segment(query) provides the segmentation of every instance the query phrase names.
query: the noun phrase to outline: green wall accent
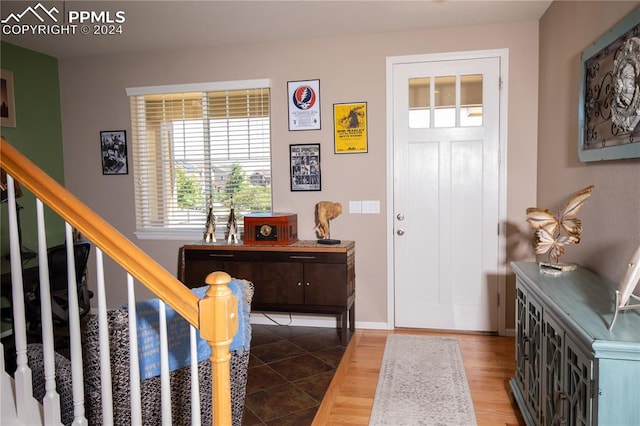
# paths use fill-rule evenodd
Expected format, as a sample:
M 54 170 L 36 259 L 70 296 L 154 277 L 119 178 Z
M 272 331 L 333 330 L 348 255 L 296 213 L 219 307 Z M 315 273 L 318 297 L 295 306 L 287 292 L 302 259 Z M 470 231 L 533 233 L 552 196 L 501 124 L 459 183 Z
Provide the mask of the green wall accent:
M 16 122 L 16 128 L 0 127 L 0 134 L 10 143 L 38 166 L 64 186 L 64 174 L 60 96 L 57 58 L 0 41 L 0 65 L 2 69 L 12 71 L 14 83 Z M 23 246 L 35 251 L 37 247 L 36 216 L 35 197 L 23 188 L 24 196 L 17 201 L 24 207 L 20 212 Z M 45 218 L 47 233 L 47 245 L 50 247 L 64 241 L 64 221 L 46 207 Z M 7 208 L 6 203 L 0 206 L 1 223 L 0 232 L 1 252 L 3 256 L 8 252 L 8 239 Z

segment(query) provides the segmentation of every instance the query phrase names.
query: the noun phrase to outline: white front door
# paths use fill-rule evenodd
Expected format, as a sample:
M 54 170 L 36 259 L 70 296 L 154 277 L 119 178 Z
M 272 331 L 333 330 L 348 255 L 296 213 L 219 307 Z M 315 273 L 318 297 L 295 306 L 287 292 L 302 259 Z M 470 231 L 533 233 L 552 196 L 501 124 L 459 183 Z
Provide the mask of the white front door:
M 392 96 L 393 188 L 393 237 L 395 326 L 459 330 L 498 331 L 498 321 L 499 203 L 500 107 L 500 57 L 396 63 L 391 66 Z

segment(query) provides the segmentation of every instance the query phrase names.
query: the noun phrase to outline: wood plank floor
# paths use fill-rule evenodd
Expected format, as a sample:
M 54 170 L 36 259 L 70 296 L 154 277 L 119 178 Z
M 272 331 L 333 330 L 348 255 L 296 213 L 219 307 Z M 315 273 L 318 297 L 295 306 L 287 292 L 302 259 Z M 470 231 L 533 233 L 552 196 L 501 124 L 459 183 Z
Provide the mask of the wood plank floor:
M 513 337 L 490 336 L 479 334 L 465 334 L 403 329 L 389 330 L 356 330 L 346 351 L 313 422 L 313 425 L 368 425 L 387 336 L 391 334 L 411 334 L 453 336 L 458 338 L 476 415 L 478 425 L 524 425 L 523 420 L 515 403 L 511 397 L 508 382 L 514 372 L 514 355 L 515 345 Z

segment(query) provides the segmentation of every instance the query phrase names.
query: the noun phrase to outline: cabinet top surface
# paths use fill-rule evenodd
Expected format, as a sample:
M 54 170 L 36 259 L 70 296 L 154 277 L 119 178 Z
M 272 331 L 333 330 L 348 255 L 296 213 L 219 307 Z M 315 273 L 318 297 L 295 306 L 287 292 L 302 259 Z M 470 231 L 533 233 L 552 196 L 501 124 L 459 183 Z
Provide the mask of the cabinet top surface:
M 530 288 L 534 289 L 534 295 L 550 306 L 556 315 L 567 316 L 579 328 L 594 341 L 594 348 L 598 345 L 598 341 L 605 346 L 613 344 L 617 346 L 631 344 L 636 348 L 640 342 L 640 310 L 631 310 L 619 313 L 614 327 L 612 331 L 607 330 L 615 312 L 615 288 L 613 284 L 603 279 L 587 269 L 579 266 L 576 270 L 562 273 L 557 276 L 547 275 L 541 272 L 537 262 L 512 262 L 512 267 L 517 276 Z
M 292 244 L 286 245 L 252 244 L 245 244 L 241 242 L 237 244 L 227 244 L 226 242 L 206 243 L 202 241 L 187 244 L 182 247 L 186 250 L 227 250 L 250 251 L 292 251 L 299 252 L 303 251 L 324 252 L 346 252 L 355 248 L 355 241 L 342 241 L 338 244 L 332 245 L 320 244 L 315 240 L 300 240 Z

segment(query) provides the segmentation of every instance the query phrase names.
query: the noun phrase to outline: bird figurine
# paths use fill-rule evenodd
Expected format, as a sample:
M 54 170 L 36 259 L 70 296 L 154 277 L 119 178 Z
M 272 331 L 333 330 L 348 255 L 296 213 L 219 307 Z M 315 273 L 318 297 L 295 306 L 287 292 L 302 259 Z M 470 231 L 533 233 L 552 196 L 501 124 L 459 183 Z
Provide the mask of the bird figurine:
M 227 243 L 229 244 L 233 243 L 238 244 L 237 227 L 237 222 L 235 214 L 235 209 L 233 201 L 233 198 L 231 198 L 231 203 L 229 216 L 227 224 Z
M 213 212 L 213 204 L 212 197 L 209 197 L 207 219 L 205 227 L 204 238 L 205 242 L 209 243 L 210 242 L 216 242 L 215 233 L 215 216 Z

